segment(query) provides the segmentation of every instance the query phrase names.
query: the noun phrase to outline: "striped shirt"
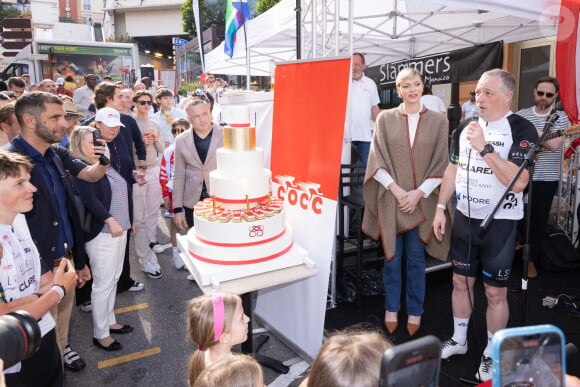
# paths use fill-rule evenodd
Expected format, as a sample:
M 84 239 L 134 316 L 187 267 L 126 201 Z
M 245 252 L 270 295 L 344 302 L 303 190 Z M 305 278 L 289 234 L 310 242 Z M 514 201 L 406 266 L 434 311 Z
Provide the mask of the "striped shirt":
M 560 177 L 560 165 L 562 150 L 562 144 L 557 150 L 553 152 L 543 147 L 535 164 L 533 178 L 534 181 L 559 181 Z M 527 119 L 535 126 L 537 130 L 542 131 L 547 120 L 550 116 L 550 111 L 546 114 L 540 115 L 534 111 L 534 107 L 520 110 L 516 114 Z M 551 132 L 567 129 L 570 125 L 567 115 L 562 111 L 556 111 L 559 117 L 550 131 Z
M 128 192 L 128 188 L 126 180 L 113 168 L 109 168 L 107 171 L 107 175 L 111 188 L 111 194 L 112 194 L 109 212 L 111 215 L 124 230 L 128 230 L 131 228 L 131 224 L 129 215 Z M 101 231 L 103 233 L 111 233 L 109 226 L 106 223 Z

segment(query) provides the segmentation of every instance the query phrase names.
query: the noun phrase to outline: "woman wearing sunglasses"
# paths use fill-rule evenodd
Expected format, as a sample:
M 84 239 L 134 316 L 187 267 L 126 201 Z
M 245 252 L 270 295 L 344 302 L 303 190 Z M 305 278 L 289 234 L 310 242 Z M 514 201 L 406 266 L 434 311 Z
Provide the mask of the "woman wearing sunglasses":
M 161 134 L 160 124 L 148 118 L 153 102 L 153 97 L 148 91 L 140 90 L 135 93 L 133 101 L 137 109 L 137 115 L 136 120 L 143 137 L 146 148 L 146 165 L 141 167 L 147 182 L 142 186 L 134 186 L 133 192 L 135 239 L 135 248 L 142 271 L 152 278 L 157 279 L 161 277 L 160 267 L 155 252 L 158 252 L 159 244 L 156 237 L 159 206 L 161 199 L 161 187 L 159 181 L 159 163 L 158 154 L 162 154 L 165 148 L 165 142 Z

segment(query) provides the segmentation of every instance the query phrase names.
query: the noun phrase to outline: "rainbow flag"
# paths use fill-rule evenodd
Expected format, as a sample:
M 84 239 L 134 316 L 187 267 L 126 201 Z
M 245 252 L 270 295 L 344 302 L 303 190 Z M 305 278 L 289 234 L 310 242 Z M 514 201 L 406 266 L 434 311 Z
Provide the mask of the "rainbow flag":
M 242 27 L 246 20 L 250 20 L 247 0 L 227 0 L 226 10 L 225 39 L 224 52 L 231 58 L 233 55 L 236 32 Z

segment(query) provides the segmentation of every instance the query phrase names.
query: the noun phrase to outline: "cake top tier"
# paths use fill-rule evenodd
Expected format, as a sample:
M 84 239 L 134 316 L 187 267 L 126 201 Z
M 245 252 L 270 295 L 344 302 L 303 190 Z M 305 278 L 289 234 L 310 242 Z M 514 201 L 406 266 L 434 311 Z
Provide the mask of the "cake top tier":
M 223 134 L 224 138 L 224 148 L 228 150 L 237 151 L 250 151 L 256 148 L 256 128 L 250 126 L 250 112 L 248 106 L 233 106 L 229 108 L 228 116 L 229 118 L 227 127 L 225 125 Z
M 248 106 L 232 106 L 229 108 L 228 115 L 229 119 L 228 120 L 229 126 L 236 127 L 250 127 L 250 110 Z

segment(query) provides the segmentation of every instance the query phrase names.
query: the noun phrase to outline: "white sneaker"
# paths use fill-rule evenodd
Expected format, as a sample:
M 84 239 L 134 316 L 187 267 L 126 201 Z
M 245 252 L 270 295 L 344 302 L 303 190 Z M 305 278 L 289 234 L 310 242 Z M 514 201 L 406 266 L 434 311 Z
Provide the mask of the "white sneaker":
M 172 257 L 174 265 L 177 270 L 179 270 L 183 269 L 184 265 L 184 264 L 179 254 L 180 254 L 178 249 L 174 247 Z
M 92 306 L 91 301 L 87 301 L 80 305 L 81 312 L 82 311 L 86 313 L 90 313 L 92 310 Z
M 151 242 L 149 245 L 150 248 L 157 254 L 163 253 L 164 251 L 163 246 L 161 245 L 157 242 Z
M 127 290 L 131 292 L 135 292 L 142 291 L 144 288 L 144 284 L 136 281 L 134 281 L 133 285 Z
M 446 340 L 442 344 L 442 351 L 441 358 L 446 359 L 452 356 L 457 355 L 463 355 L 467 353 L 468 349 L 467 342 L 463 345 L 459 344 L 451 338 Z
M 493 364 L 492 359 L 491 357 L 487 357 L 484 355 L 482 355 L 481 361 L 478 372 L 475 376 L 478 379 L 482 382 L 488 381 L 488 380 L 492 379 L 492 374 Z
M 162 275 L 159 268 L 151 262 L 147 262 L 142 266 L 141 271 L 142 271 L 147 274 L 150 278 L 157 279 L 161 278 L 163 276 Z

